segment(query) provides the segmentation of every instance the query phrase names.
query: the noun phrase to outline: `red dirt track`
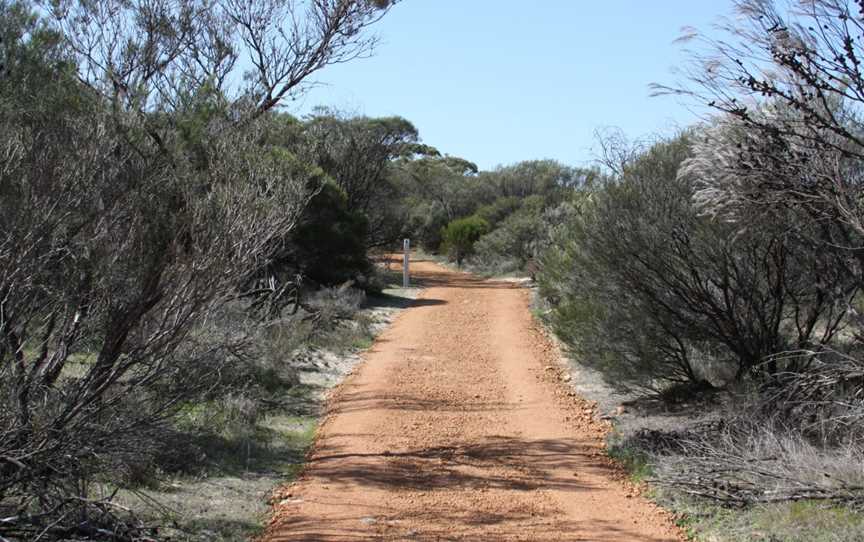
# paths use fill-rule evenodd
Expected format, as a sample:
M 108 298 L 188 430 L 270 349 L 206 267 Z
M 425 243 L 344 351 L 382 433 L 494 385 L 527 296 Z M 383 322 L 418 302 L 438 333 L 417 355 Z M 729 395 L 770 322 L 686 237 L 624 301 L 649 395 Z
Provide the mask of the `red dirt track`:
M 412 273 L 427 289 L 376 341 L 359 368 L 330 397 L 327 413 L 302 476 L 274 494 L 273 517 L 262 539 L 267 542 L 401 540 L 432 541 L 670 541 L 683 539 L 668 514 L 640 496 L 601 449 L 606 426 L 593 420 L 591 405 L 575 395 L 560 378 L 559 352 L 536 326 L 529 311 L 529 292 L 513 283 L 483 280 L 427 262 L 412 263 Z

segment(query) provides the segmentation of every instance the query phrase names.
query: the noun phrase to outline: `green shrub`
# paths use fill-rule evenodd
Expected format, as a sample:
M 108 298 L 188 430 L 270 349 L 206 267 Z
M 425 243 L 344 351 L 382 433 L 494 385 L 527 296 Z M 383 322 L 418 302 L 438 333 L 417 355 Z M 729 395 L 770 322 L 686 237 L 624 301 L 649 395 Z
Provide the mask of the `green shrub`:
M 407 231 L 411 232 L 412 243 L 431 253 L 437 253 L 441 248 L 443 232 L 448 222 L 447 214 L 440 204 L 433 203 L 423 203 L 413 207 L 411 214 L 409 215 Z
M 368 221 L 364 214 L 349 209 L 345 192 L 331 182 L 325 182 L 304 211 L 300 222 L 292 235 L 293 259 L 298 262 L 303 275 L 319 284 L 334 285 L 364 277 L 369 274 L 371 266 L 366 253 L 366 239 L 368 228 Z
M 474 260 L 483 269 L 501 273 L 522 271 L 535 254 L 545 200 L 540 196 L 532 196 L 522 200 L 520 208 L 508 216 L 499 223 L 497 228 L 480 238 L 474 246 Z
M 495 228 L 501 222 L 518 210 L 522 207 L 523 199 L 513 196 L 507 196 L 496 199 L 493 203 L 481 207 L 473 214 L 487 221 L 491 228 Z
M 472 216 L 455 220 L 447 225 L 442 232 L 442 238 L 449 254 L 457 263 L 460 267 L 465 259 L 473 253 L 475 243 L 485 234 L 489 231 L 489 224 L 483 219 L 476 216 Z

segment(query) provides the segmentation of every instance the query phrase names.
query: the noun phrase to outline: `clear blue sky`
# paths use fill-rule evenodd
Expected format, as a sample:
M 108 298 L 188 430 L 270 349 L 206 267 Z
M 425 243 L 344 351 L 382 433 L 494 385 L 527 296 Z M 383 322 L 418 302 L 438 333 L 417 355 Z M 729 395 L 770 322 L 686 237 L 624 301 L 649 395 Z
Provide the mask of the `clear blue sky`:
M 370 116 L 400 115 L 415 123 L 424 142 L 444 152 L 474 161 L 483 169 L 528 159 L 551 158 L 573 165 L 585 165 L 591 160 L 594 128 L 616 125 L 632 136 L 669 132 L 696 120 L 695 114 L 671 97 L 650 98 L 649 83 L 674 81 L 671 69 L 685 59 L 680 46 L 673 43 L 684 26 L 707 28 L 720 16 L 731 13 L 731 0 L 543 0 L 536 2 L 509 0 L 403 0 L 374 29 L 383 40 L 372 58 L 324 69 L 316 79 L 323 84 L 308 93 L 288 111 L 302 115 L 319 104 Z

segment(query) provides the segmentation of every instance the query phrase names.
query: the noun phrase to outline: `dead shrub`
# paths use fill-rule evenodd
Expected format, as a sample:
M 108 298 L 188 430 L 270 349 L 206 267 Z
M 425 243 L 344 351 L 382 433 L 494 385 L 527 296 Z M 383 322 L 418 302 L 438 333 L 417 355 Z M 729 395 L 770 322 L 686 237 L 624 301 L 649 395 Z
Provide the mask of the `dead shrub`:
M 733 398 L 736 409 L 719 419 L 675 431 L 640 431 L 626 441 L 626 445 L 651 454 L 655 482 L 692 496 L 713 501 L 727 507 L 745 507 L 757 504 L 807 500 L 845 504 L 860 507 L 864 502 L 864 450 L 861 446 L 864 405 L 862 401 L 862 363 L 855 358 L 835 352 L 825 352 L 817 356 L 799 353 L 795 356 L 809 355 L 807 371 L 779 373 L 767 384 L 749 394 Z
M 674 435 L 654 436 L 655 451 L 662 449 L 661 456 L 655 455 L 654 482 L 696 497 L 711 500 L 730 507 L 743 507 L 761 503 L 806 500 L 821 500 L 860 506 L 864 501 L 864 474 L 860 466 L 864 457 L 860 449 L 852 446 L 837 447 L 829 450 L 815 445 L 798 433 L 779 430 L 771 425 L 735 423 L 724 424 L 709 432 L 689 431 Z

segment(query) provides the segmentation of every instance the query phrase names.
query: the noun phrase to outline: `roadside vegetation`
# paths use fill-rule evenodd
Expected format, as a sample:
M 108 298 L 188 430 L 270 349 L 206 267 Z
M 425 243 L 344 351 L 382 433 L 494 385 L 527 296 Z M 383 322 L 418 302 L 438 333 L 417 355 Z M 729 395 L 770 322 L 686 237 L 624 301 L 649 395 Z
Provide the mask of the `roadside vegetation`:
M 201 489 L 204 504 L 231 489 L 224 477 L 262 478 L 253 494 L 222 495 L 239 507 L 261 502 L 268 488 L 295 470 L 311 437 L 316 395 L 297 375 L 303 363 L 314 363 L 318 351 L 346 352 L 369 344 L 372 323 L 359 307 L 386 285 L 365 252 L 382 241 L 374 217 L 364 215 L 338 171 L 346 157 L 323 144 L 333 142 L 327 121 L 357 130 L 381 152 L 366 161 L 371 169 L 410 152 L 417 132 L 405 121 L 341 120 L 323 113 L 303 122 L 277 110 L 281 102 L 300 92 L 307 77 L 323 67 L 369 53 L 377 40 L 366 30 L 388 11 L 383 2 L 117 2 L 109 0 L 35 5 L 28 2 L 0 2 L 0 153 L 0 540 L 183 538 L 198 531 L 206 539 L 241 539 L 263 519 L 255 512 L 216 518 L 202 509 L 174 519 L 171 493 L 188 496 Z

